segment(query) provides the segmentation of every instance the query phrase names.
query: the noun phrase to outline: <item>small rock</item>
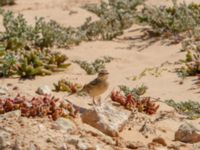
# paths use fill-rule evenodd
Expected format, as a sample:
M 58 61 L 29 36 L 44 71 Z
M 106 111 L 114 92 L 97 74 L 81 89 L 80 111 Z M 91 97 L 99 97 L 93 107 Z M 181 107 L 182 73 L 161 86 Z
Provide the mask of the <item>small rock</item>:
M 99 130 L 104 133 L 108 135 L 113 137 L 118 136 L 119 133 L 123 128 L 129 119 L 130 115 L 131 117 L 131 112 L 121 108 L 110 105 L 105 104 L 100 106 L 95 107 L 91 110 L 89 110 L 83 113 L 81 117 L 82 117 L 83 122 L 88 124 Z
M 16 110 L 16 111 L 7 112 L 7 113 L 0 115 L 0 120 L 2 120 L 6 118 L 19 118 L 21 115 L 21 111 L 20 110 Z
M 200 131 L 199 130 L 193 126 L 194 125 L 187 123 L 183 123 L 185 124 L 182 124 L 176 132 L 175 135 L 175 140 L 178 141 L 184 142 L 187 143 L 195 143 L 200 142 L 200 134 L 196 133 Z
M 93 146 L 84 140 L 80 140 L 77 145 L 77 148 L 80 150 L 87 150 L 92 149 Z
M 125 143 L 127 148 L 131 149 L 135 149 L 144 148 L 145 146 L 143 143 L 139 142 L 132 142 L 128 141 Z
M 65 145 L 67 144 L 63 144 L 63 146 L 61 146 L 59 150 L 68 150 L 67 146 Z
M 8 93 L 8 88 L 5 86 L 0 86 L 0 95 L 7 95 Z
M 39 124 L 38 127 L 40 131 L 45 131 L 46 129 L 46 128 L 43 124 Z
M 18 90 L 20 88 L 16 86 L 12 88 L 14 89 L 12 90 Z
M 42 95 L 50 95 L 51 93 L 51 88 L 50 90 L 49 86 L 45 85 L 40 87 L 39 87 L 36 92 L 37 94 Z
M 61 118 L 60 118 L 56 120 L 54 125 L 53 126 L 54 129 L 60 130 L 60 129 L 68 131 L 71 130 L 76 129 L 76 126 L 74 122 L 69 119 Z
M 148 143 L 148 149 L 153 150 L 168 150 L 168 148 L 161 145 L 161 144 L 154 142 L 150 142 L 152 143 Z
M 96 150 L 102 150 L 103 148 L 103 146 L 99 144 L 96 144 L 95 148 L 93 149 Z
M 52 139 L 51 138 L 47 138 L 46 142 L 49 143 L 53 142 L 52 141 Z
M 92 136 L 97 137 L 100 139 L 105 143 L 109 145 L 115 145 L 116 143 L 115 139 L 114 141 L 113 138 L 103 133 L 99 130 L 90 126 L 91 125 L 85 124 L 81 124 L 79 127 L 79 128 L 87 133 L 91 134 Z
M 82 150 L 88 150 L 92 149 L 93 146 L 87 141 L 85 140 L 87 139 L 83 139 L 78 136 L 72 136 L 68 138 L 67 139 L 67 143 L 75 146 L 77 149 Z
M 22 147 L 19 141 L 17 140 L 15 140 L 15 144 L 13 148 L 13 150 L 22 150 Z
M 71 137 L 67 136 L 66 138 L 66 142 L 72 145 L 77 145 L 80 139 L 80 137 L 75 135 L 73 136 L 69 136 Z
M 11 145 L 10 139 L 11 141 L 11 135 L 9 133 L 2 131 L 0 133 L 0 149 L 4 149 L 6 147 Z
M 31 143 L 29 146 L 28 150 L 37 150 L 37 146 L 36 148 L 35 144 Z
M 156 138 L 155 137 L 152 141 L 152 142 L 160 144 L 163 146 L 167 146 L 167 145 L 164 139 L 160 137 Z
M 13 128 L 9 127 L 3 127 L 4 131 L 11 133 L 14 133 L 15 131 Z
M 13 86 L 13 84 L 11 83 L 7 83 L 7 86 Z
M 154 150 L 169 150 L 165 147 L 155 147 Z

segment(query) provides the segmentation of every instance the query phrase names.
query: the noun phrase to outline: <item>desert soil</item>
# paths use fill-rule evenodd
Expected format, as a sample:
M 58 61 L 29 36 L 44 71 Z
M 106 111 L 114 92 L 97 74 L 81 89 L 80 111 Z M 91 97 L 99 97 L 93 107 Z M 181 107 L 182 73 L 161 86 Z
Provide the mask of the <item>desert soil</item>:
M 77 46 L 67 49 L 56 49 L 69 57 L 69 61 L 76 60 L 84 60 L 91 61 L 104 56 L 109 56 L 115 59 L 109 63 L 105 65 L 110 74 L 109 83 L 110 81 L 110 86 L 106 93 L 102 96 L 102 100 L 106 103 L 105 97 L 107 97 L 109 93 L 119 85 L 126 85 L 130 87 L 135 87 L 143 84 L 148 87 L 147 93 L 145 95 L 163 100 L 173 99 L 176 101 L 182 101 L 191 100 L 198 101 L 199 95 L 199 90 L 194 83 L 195 77 L 190 77 L 184 80 L 183 84 L 179 84 L 181 80 L 173 70 L 177 67 L 169 63 L 173 63 L 178 60 L 184 58 L 185 54 L 180 52 L 181 46 L 180 44 L 168 45 L 159 40 L 151 39 L 147 40 L 141 39 L 141 37 L 144 33 L 142 32 L 143 26 L 133 25 L 132 28 L 125 31 L 124 35 L 117 38 L 112 41 L 102 41 L 84 42 Z M 70 26 L 77 27 L 84 23 L 85 19 L 90 16 L 94 19 L 98 19 L 95 15 L 81 8 L 82 5 L 89 3 L 99 3 L 99 0 L 28 0 L 17 0 L 15 6 L 6 6 L 5 9 L 13 11 L 15 14 L 22 13 L 30 24 L 34 23 L 34 17 L 45 17 L 46 21 L 52 19 L 64 26 Z M 181 143 L 173 141 L 175 132 L 184 120 L 180 120 L 180 116 L 170 107 L 160 102 L 157 103 L 160 105 L 157 115 L 148 118 L 152 120 L 154 119 L 164 112 L 169 115 L 166 119 L 156 123 L 156 133 L 147 133 L 148 137 L 138 131 L 140 127 L 131 122 L 130 126 L 135 126 L 131 131 L 129 127 L 119 134 L 124 140 L 133 141 L 140 141 L 148 144 L 154 137 L 162 137 L 168 144 L 181 145 Z M 32 80 L 21 80 L 13 78 L 5 79 L 0 80 L 0 85 L 6 85 L 11 82 L 13 86 L 19 87 L 18 91 L 12 91 L 13 96 L 18 93 L 32 97 L 36 95 L 35 90 L 42 85 L 47 85 L 53 89 L 53 84 L 62 78 L 66 78 L 72 81 L 84 84 L 96 77 L 96 75 L 88 75 L 76 64 L 73 63 L 66 71 L 43 77 L 37 77 Z M 49 144 L 41 144 L 37 138 L 40 137 L 40 138 L 55 133 L 49 129 L 36 137 L 30 130 L 35 127 L 34 124 L 41 124 L 47 128 L 49 127 L 49 123 L 48 119 L 40 120 L 42 119 L 33 119 L 27 120 L 26 118 L 24 122 L 28 122 L 22 130 L 17 122 L 13 121 L 8 126 L 17 132 L 16 133 L 19 139 L 23 135 L 28 138 L 32 136 L 32 140 L 39 145 L 43 145 L 40 149 L 48 149 Z M 137 80 L 132 80 L 134 76 L 138 76 L 144 69 L 158 67 L 165 62 L 165 64 L 163 68 L 167 70 L 162 71 L 158 77 L 147 73 L 145 76 Z M 67 99 L 76 105 L 87 108 L 92 107 L 87 104 L 91 102 L 91 98 L 86 98 L 74 96 L 71 96 Z M 161 5 L 165 4 L 169 6 L 170 2 L 166 0 L 148 0 L 147 4 Z M 56 144 L 59 143 L 58 139 L 63 139 L 62 134 L 56 133 L 55 137 L 59 137 L 54 144 L 51 143 L 49 148 L 54 150 Z M 57 93 L 53 92 L 52 95 L 62 98 L 67 95 L 65 93 Z M 194 146 L 190 145 L 184 145 L 184 146 L 179 149 L 188 149 Z M 186 120 L 199 126 L 199 121 Z M 5 126 L 7 122 L 0 123 L 0 127 Z M 73 10 L 75 13 L 71 14 L 69 13 Z M 191 2 L 191 0 L 186 0 L 186 2 Z M 1 24 L 1 30 L 4 30 Z M 32 128 L 29 124 L 33 124 Z M 156 42 L 151 43 L 154 40 Z M 98 140 L 93 141 L 98 142 Z

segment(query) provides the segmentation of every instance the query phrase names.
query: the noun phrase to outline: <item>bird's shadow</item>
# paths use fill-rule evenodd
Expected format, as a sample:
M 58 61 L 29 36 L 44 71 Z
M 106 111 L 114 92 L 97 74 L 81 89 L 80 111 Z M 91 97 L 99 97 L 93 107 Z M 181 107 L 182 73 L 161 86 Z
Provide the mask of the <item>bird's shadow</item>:
M 152 31 L 148 28 L 144 27 L 142 27 L 132 30 L 130 30 L 129 33 L 141 32 L 140 33 L 139 35 L 132 35 L 126 36 L 122 38 L 117 38 L 118 41 L 122 41 L 126 40 L 131 41 L 131 42 L 128 47 L 124 48 L 121 47 L 120 49 L 128 49 L 130 50 L 136 47 L 137 51 L 142 51 L 147 48 L 155 44 L 156 43 L 160 43 L 162 45 L 171 46 L 169 45 L 174 45 L 179 43 L 183 40 L 181 36 L 177 35 L 173 35 L 167 38 L 164 38 L 160 36 L 161 35 Z
M 81 114 L 89 110 L 90 109 L 87 109 L 83 107 L 77 105 L 73 103 L 67 99 L 65 98 L 64 100 L 71 104 L 77 111 L 78 109 L 80 114 L 81 112 Z

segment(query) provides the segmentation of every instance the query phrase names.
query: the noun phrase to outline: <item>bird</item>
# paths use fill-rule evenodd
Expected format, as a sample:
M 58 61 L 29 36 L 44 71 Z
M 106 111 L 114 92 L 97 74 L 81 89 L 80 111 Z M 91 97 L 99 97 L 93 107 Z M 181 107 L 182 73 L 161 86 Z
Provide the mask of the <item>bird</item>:
M 106 70 L 105 69 L 101 70 L 98 74 L 97 78 L 96 78 L 87 84 L 86 83 L 80 91 L 81 92 L 87 93 L 87 94 L 94 99 L 92 99 L 93 101 L 93 105 L 97 105 L 95 99 L 97 97 L 99 97 L 99 103 L 101 103 L 100 100 L 100 95 L 102 94 L 108 89 L 109 85 L 108 81 L 107 81 L 109 74 L 110 73 Z

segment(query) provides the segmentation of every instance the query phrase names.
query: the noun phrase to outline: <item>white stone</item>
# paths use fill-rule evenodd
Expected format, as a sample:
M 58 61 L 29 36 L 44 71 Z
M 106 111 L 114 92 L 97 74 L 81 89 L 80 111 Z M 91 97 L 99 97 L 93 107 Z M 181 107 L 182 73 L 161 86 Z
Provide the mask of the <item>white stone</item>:
M 6 132 L 1 130 L 0 133 L 0 149 L 3 149 L 11 144 L 10 141 L 11 139 L 11 135 L 10 134 Z
M 117 142 L 113 140 L 113 138 L 103 133 L 99 130 L 90 126 L 91 125 L 86 124 L 82 124 L 79 126 L 79 130 L 80 129 L 88 133 L 95 134 L 103 141 L 108 144 L 111 145 L 115 145 L 116 143 Z
M 22 150 L 22 147 L 19 141 L 17 140 L 15 140 L 15 144 L 13 148 L 13 150 Z
M 76 128 L 76 126 L 74 122 L 72 120 L 63 118 L 60 118 L 56 120 L 54 126 L 54 128 L 59 130 L 60 129 L 67 131 L 72 130 Z
M 91 148 L 92 147 L 88 142 L 81 140 L 80 140 L 77 145 L 77 148 L 80 150 L 87 150 Z
M 40 131 L 45 131 L 46 129 L 46 128 L 43 124 L 39 124 L 38 127 Z
M 36 144 L 31 143 L 29 146 L 28 150 L 37 150 L 36 146 L 34 145 Z
M 96 128 L 102 132 L 110 136 L 118 136 L 119 131 L 121 131 L 131 115 L 131 112 L 120 107 L 116 107 L 111 105 L 107 105 L 106 104 L 99 106 L 95 107 L 91 110 L 89 110 L 83 113 L 81 117 L 82 117 L 83 122 L 88 124 Z
M 71 136 L 67 135 L 66 137 L 65 135 L 66 141 L 66 142 L 72 145 L 77 145 L 80 139 L 80 137 L 76 135 Z
M 37 94 L 42 95 L 50 95 L 51 93 L 51 88 L 50 90 L 49 86 L 45 85 L 40 87 L 39 87 L 36 92 Z
M 93 148 L 93 147 L 89 142 L 88 140 L 75 135 L 71 136 L 66 138 L 67 143 L 73 145 L 79 150 L 87 150 Z
M 7 113 L 0 115 L 0 120 L 2 120 L 6 118 L 19 118 L 21 115 L 21 111 L 20 110 L 16 110 L 16 111 L 7 112 Z
M 7 95 L 8 93 L 8 88 L 5 86 L 0 86 L 0 95 Z
M 164 147 L 155 147 L 155 150 L 168 150 L 168 148 Z

